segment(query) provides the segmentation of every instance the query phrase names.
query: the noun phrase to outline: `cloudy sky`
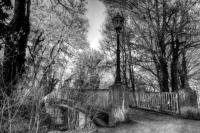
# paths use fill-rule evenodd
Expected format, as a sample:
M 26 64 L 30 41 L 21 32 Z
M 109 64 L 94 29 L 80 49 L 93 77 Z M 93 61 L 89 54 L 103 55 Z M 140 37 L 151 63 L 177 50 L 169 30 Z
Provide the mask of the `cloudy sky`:
M 105 7 L 103 3 L 98 0 L 88 0 L 88 7 L 87 7 L 88 9 L 87 14 L 86 14 L 89 20 L 90 27 L 89 29 L 88 36 L 88 40 L 90 44 L 91 47 L 97 49 L 98 49 L 99 43 L 100 38 L 101 40 L 101 28 L 103 23 L 105 19 Z

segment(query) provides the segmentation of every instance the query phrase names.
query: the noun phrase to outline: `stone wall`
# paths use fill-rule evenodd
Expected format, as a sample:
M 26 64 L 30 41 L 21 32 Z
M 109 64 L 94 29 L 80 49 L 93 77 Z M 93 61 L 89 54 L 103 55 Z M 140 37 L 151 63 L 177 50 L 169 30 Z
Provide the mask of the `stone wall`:
M 68 91 L 67 92 L 67 93 L 62 95 L 61 98 L 64 99 L 74 99 L 78 101 L 83 104 L 91 105 L 95 107 L 106 108 L 108 107 L 109 95 L 109 89 L 86 89 L 80 90 L 76 89 L 72 89 Z

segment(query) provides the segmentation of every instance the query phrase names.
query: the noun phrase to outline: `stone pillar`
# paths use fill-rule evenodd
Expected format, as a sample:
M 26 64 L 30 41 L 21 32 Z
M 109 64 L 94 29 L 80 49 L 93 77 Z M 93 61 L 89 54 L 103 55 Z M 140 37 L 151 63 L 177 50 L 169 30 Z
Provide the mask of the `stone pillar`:
M 114 85 L 110 87 L 109 94 L 109 101 L 110 105 L 109 116 L 109 125 L 111 126 L 115 126 L 116 123 L 126 121 L 127 119 L 127 114 L 129 106 L 129 91 L 127 87 L 126 86 L 119 83 L 118 83 L 114 84 Z
M 187 89 L 183 89 L 178 91 L 179 97 L 179 104 L 180 110 L 184 109 L 185 108 L 189 108 L 193 107 L 191 108 L 196 108 L 198 107 L 197 96 L 197 92 L 189 88 Z

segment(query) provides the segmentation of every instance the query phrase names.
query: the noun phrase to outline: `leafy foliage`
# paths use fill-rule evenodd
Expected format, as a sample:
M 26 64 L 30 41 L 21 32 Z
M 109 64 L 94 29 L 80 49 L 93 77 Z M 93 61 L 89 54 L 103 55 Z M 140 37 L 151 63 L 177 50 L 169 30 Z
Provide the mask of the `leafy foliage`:
M 74 1 L 70 0 L 62 1 L 53 0 L 55 1 L 32 0 L 26 13 L 30 16 L 25 19 L 17 13 L 22 13 L 18 7 L 23 6 L 23 1 L 16 0 L 14 8 L 14 16 L 8 16 L 13 18 L 9 24 L 12 30 L 10 30 L 8 36 L 12 37 L 16 35 L 15 41 L 7 39 L 6 45 L 14 47 L 6 47 L 9 48 L 13 48 L 12 51 L 4 48 L 4 60 L 15 57 L 16 50 L 22 46 L 26 50 L 17 52 L 17 55 L 23 55 L 24 58 L 25 70 L 19 80 L 17 72 L 16 74 L 17 84 L 14 86 L 6 86 L 6 88 L 11 88 L 9 92 L 13 94 L 8 97 L 5 97 L 4 101 L 9 103 L 12 106 L 5 104 L 1 106 L 7 108 L 0 111 L 4 112 L 1 117 L 5 117 L 5 123 L 11 127 L 4 130 L 11 132 L 16 130 L 14 129 L 15 124 L 9 123 L 11 118 L 4 114 L 11 112 L 10 116 L 13 118 L 20 119 L 28 131 L 33 132 L 37 130 L 41 126 L 39 122 L 43 121 L 43 116 L 45 116 L 43 103 L 45 96 L 54 93 L 61 88 L 68 75 L 69 67 L 73 61 L 75 53 L 80 50 L 88 47 L 88 43 L 86 39 L 88 24 L 85 14 L 86 8 L 86 0 L 78 0 Z M 15 65 L 16 60 L 8 60 L 15 67 L 22 68 Z M 27 23 L 29 32 L 26 33 L 23 28 Z M 5 51 L 9 53 L 14 56 L 9 56 Z M 52 116 L 47 115 L 48 119 Z M 19 31 L 17 26 L 20 26 Z M 26 19 L 26 23 L 24 23 Z
M 151 83 L 156 80 L 157 82 L 154 88 L 160 88 L 161 91 L 176 91 L 181 88 L 189 88 L 188 82 L 189 80 L 188 76 L 188 72 L 186 64 L 190 63 L 185 60 L 188 55 L 189 51 L 194 48 L 198 48 L 199 42 L 199 28 L 198 24 L 199 20 L 198 14 L 199 10 L 198 8 L 199 2 L 198 0 L 191 0 L 185 1 L 175 0 L 166 1 L 156 0 L 150 1 L 146 0 L 140 1 L 133 1 L 111 0 L 112 1 L 105 0 L 101 0 L 106 4 L 108 17 L 105 27 L 104 32 L 105 38 L 102 42 L 102 46 L 106 46 L 108 51 L 114 51 L 108 47 L 113 47 L 113 40 L 115 40 L 114 35 L 114 29 L 111 25 L 111 19 L 116 12 L 120 12 L 126 19 L 124 26 L 124 30 L 122 34 L 122 40 L 121 44 L 122 58 L 124 63 L 122 70 L 131 65 L 132 63 L 137 70 L 137 72 L 148 78 Z M 123 73 L 125 82 L 127 75 L 125 70 Z M 124 57 L 132 57 L 131 61 L 127 58 Z
M 75 68 L 74 70 L 75 76 L 76 77 L 74 83 L 75 81 L 75 88 L 86 89 L 97 89 L 99 88 L 100 80 L 100 75 L 102 68 L 102 62 L 104 58 L 102 54 L 98 51 L 97 51 L 90 49 L 82 52 L 77 56 Z
M 0 38 L 1 40 L 6 36 L 7 32 L 6 33 L 7 29 L 7 25 L 6 20 L 7 20 L 9 16 L 7 12 L 5 11 L 8 10 L 11 8 L 11 4 L 10 0 L 3 0 L 1 1 L 0 2 Z

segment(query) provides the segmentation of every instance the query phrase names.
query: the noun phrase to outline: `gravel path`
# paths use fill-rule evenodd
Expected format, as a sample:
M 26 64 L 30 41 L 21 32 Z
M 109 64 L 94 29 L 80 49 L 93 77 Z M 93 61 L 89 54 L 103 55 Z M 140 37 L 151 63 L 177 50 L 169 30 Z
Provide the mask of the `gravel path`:
M 130 117 L 132 122 L 118 125 L 114 128 L 102 128 L 98 129 L 98 133 L 200 133 L 200 121 L 192 120 L 182 119 L 168 115 L 158 114 L 160 113 L 149 112 L 141 110 L 135 109 L 131 109 L 130 113 L 129 114 Z

